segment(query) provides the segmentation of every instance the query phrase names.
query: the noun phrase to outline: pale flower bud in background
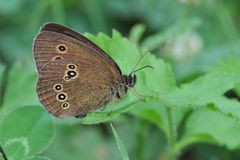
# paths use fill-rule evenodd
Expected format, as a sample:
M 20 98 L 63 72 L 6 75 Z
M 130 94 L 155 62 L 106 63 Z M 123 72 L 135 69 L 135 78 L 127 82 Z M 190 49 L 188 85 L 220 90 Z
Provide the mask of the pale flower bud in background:
M 167 57 L 171 57 L 173 60 L 178 61 L 182 61 L 191 60 L 194 55 L 195 55 L 202 49 L 203 45 L 201 37 L 196 33 L 194 32 L 185 32 L 174 39 L 166 42 L 163 48 L 164 52 Z
M 178 2 L 186 4 L 190 4 L 197 5 L 202 1 L 200 0 L 178 0 Z

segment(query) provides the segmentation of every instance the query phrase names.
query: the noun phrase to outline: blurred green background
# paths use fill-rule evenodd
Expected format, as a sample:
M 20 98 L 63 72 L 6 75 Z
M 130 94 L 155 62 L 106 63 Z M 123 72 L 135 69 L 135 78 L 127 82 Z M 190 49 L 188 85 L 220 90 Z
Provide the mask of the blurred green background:
M 137 45 L 142 52 L 144 48 L 151 49 L 153 54 L 171 64 L 176 80 L 176 84 L 186 83 L 190 82 L 201 75 L 210 71 L 219 63 L 234 56 L 239 57 L 240 53 L 240 40 L 239 36 L 240 28 L 240 0 L 6 0 L 0 0 L 0 42 L 1 104 L 5 104 L 6 98 L 11 103 L 15 103 L 20 102 L 27 105 L 28 101 L 21 102 L 21 98 L 38 100 L 36 98 L 36 93 L 32 93 L 36 82 L 36 73 L 34 67 L 34 62 L 32 52 L 32 46 L 33 40 L 42 25 L 47 22 L 56 22 L 67 26 L 81 33 L 87 32 L 96 35 L 101 32 L 111 37 L 113 28 L 117 30 L 132 43 Z M 55 130 L 54 137 L 47 149 L 39 153 L 54 160 L 78 160 L 87 159 L 100 160 L 121 159 L 114 137 L 108 123 L 96 125 L 83 125 L 73 120 L 60 120 L 54 119 L 54 124 Z M 143 160 L 169 160 L 167 148 L 167 140 L 162 130 L 158 128 L 151 123 L 143 119 L 135 117 L 130 114 L 118 116 L 112 120 L 116 129 L 124 144 L 128 153 L 130 159 Z M 178 157 L 183 160 L 215 160 L 236 159 L 240 158 L 239 146 L 232 149 L 227 148 L 223 145 L 219 145 L 206 143 L 198 143 L 184 149 Z M 7 98 L 3 96 L 10 87 L 12 92 Z M 240 89 L 236 89 L 233 96 L 238 95 Z M 23 87 L 25 92 L 20 92 Z M 240 63 L 237 59 L 236 63 Z

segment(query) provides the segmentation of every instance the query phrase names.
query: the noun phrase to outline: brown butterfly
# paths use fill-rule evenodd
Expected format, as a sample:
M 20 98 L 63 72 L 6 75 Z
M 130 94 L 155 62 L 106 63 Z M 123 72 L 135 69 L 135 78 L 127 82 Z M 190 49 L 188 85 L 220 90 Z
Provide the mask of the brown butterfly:
M 37 92 L 41 103 L 45 106 L 47 110 L 55 116 L 61 118 L 73 116 L 79 117 L 83 117 L 88 113 L 105 106 L 110 100 L 122 98 L 130 87 L 133 87 L 136 83 L 137 78 L 135 74 L 126 75 L 122 75 L 120 68 L 112 58 L 95 44 L 80 34 L 68 28 L 58 24 L 48 23 L 43 26 L 34 41 L 33 50 L 39 77 L 37 84 Z

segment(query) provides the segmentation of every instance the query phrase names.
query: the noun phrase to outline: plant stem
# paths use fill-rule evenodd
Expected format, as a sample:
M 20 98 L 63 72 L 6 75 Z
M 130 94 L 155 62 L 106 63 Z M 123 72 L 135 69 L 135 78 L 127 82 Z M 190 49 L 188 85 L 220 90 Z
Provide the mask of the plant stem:
M 1 146 L 0 144 L 0 155 L 5 159 L 3 160 L 8 160 L 8 159 L 4 151 Z
M 177 158 L 178 160 L 177 155 L 175 151 L 176 135 L 176 131 L 175 126 L 173 121 L 172 110 L 171 108 L 167 107 L 166 106 L 167 111 L 167 115 L 169 124 L 169 128 L 168 131 L 167 136 L 169 147 L 169 159 L 172 160 L 177 160 Z

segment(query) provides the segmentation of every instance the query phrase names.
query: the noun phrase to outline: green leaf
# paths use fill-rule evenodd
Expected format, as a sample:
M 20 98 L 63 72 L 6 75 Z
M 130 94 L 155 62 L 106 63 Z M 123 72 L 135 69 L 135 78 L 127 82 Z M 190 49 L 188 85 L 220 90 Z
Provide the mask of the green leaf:
M 160 128 L 163 128 L 164 124 L 164 120 L 166 120 L 166 109 L 160 102 L 155 100 L 150 100 L 152 101 L 147 101 L 149 102 L 139 104 L 131 110 L 131 113 L 135 115 L 136 116 L 140 117 L 147 120 L 151 122 Z
M 236 117 L 240 118 L 240 106 L 238 109 L 239 103 L 234 101 L 228 100 L 230 101 L 224 101 L 225 104 L 228 103 L 234 103 L 234 106 L 228 108 L 229 104 L 227 106 L 222 104 L 224 103 L 219 102 L 219 99 L 223 100 L 224 99 L 222 95 L 227 91 L 235 86 L 235 84 L 239 82 L 240 79 L 236 75 L 225 73 L 219 72 L 215 72 L 217 73 L 211 73 L 201 77 L 188 84 L 184 85 L 183 84 L 181 88 L 177 88 L 166 94 L 161 96 L 161 101 L 167 105 L 171 107 L 184 108 L 189 108 L 193 109 L 202 107 L 210 103 L 215 103 L 221 112 L 228 114 L 231 114 Z
M 126 150 L 123 143 L 122 142 L 120 138 L 117 133 L 112 124 L 110 124 L 112 130 L 116 141 L 117 143 L 118 148 L 121 155 L 122 160 L 129 160 L 129 158 Z
M 41 152 L 46 149 L 52 140 L 53 139 L 54 131 L 52 119 L 49 115 L 42 107 L 38 106 L 30 106 L 28 107 L 24 107 L 18 108 L 6 114 L 1 124 L 0 125 L 0 142 L 3 144 L 17 141 L 21 140 L 22 143 L 26 145 L 27 151 L 27 155 L 33 155 Z M 17 148 L 14 153 L 12 154 L 16 154 L 15 152 L 19 152 Z
M 40 156 L 36 156 L 34 157 L 33 157 L 25 159 L 26 160 L 51 160 L 47 157 Z
M 106 35 L 102 33 L 100 33 L 96 36 L 89 34 L 85 34 L 85 36 L 94 42 L 99 46 L 113 58 L 117 63 L 121 69 L 124 74 L 129 73 L 139 57 L 140 57 L 140 54 L 138 49 L 137 46 L 131 43 L 125 38 L 122 37 L 120 33 L 115 30 L 113 30 L 112 37 L 113 38 L 111 38 Z
M 158 98 L 150 98 L 150 100 L 144 103 L 139 103 L 131 109 L 130 113 L 134 115 L 149 121 L 150 122 L 154 124 L 158 127 L 162 129 L 166 134 L 169 130 L 169 120 L 167 108 L 164 104 L 159 101 Z M 174 125 L 177 126 L 179 125 L 184 115 L 187 110 L 185 109 L 178 110 L 173 108 L 172 107 L 173 121 Z
M 240 56 L 238 55 L 235 55 L 231 56 L 227 57 L 229 58 L 224 59 L 217 64 L 212 68 L 212 71 L 219 72 L 223 72 L 236 74 L 240 79 L 240 69 L 239 71 L 240 65 Z M 234 89 L 236 90 L 239 95 L 240 95 L 240 82 L 238 83 L 237 83 Z
M 18 160 L 23 158 L 26 157 L 29 151 L 29 146 L 26 139 L 22 138 L 18 138 L 20 139 L 13 139 L 5 142 L 4 149 L 6 155 L 8 159 L 14 160 Z
M 165 131 L 165 133 L 168 133 L 169 129 L 168 115 L 167 112 L 166 107 L 174 107 L 172 110 L 172 114 L 174 114 L 173 119 L 174 126 L 179 126 L 184 115 L 190 109 L 200 108 L 210 103 L 214 103 L 220 111 L 226 115 L 240 118 L 240 103 L 236 101 L 228 99 L 222 96 L 225 92 L 233 87 L 235 83 L 239 81 L 239 80 L 236 76 L 231 74 L 223 73 L 217 72 L 219 73 L 214 73 L 208 74 L 197 79 L 191 83 L 184 85 L 180 88 L 171 89 L 167 92 L 160 94 L 161 99 L 157 97 L 151 98 L 145 103 L 135 103 L 131 111 L 134 115 L 145 119 L 151 122 L 157 126 Z
M 77 159 L 90 160 L 106 160 L 111 159 L 118 160 L 122 158 L 120 158 L 116 143 L 112 135 L 106 139 L 106 134 L 101 131 L 98 126 L 86 126 L 77 124 L 75 125 L 56 125 L 56 135 L 53 142 L 49 147 L 44 153 L 47 157 L 51 157 L 51 159 L 56 160 L 73 160 Z M 110 132 L 111 134 L 111 129 Z M 129 142 L 128 145 L 129 147 Z
M 30 105 L 38 105 L 39 101 L 37 97 L 35 88 L 37 79 L 37 74 L 34 68 L 33 64 L 25 63 L 16 63 L 11 69 L 8 76 L 8 81 L 5 93 L 3 99 L 3 109 L 4 111 L 8 111 L 13 109 L 17 107 L 20 107 Z
M 129 39 L 131 42 L 138 44 L 143 35 L 144 31 L 146 30 L 146 26 L 142 24 L 136 24 L 138 25 L 134 25 L 131 30 L 130 32 Z
M 175 78 L 171 68 L 170 64 L 167 63 L 163 61 L 163 60 L 150 55 L 151 56 L 146 57 L 146 61 L 148 61 L 149 62 L 145 64 L 151 64 L 154 68 L 155 69 L 145 71 L 145 76 L 143 80 L 139 80 L 138 83 L 139 83 L 143 86 L 142 87 L 141 93 L 145 94 L 147 88 L 149 88 L 151 93 L 148 94 L 153 95 L 161 95 L 166 93 L 172 90 L 176 85 Z
M 230 56 L 224 59 L 215 65 L 211 70 L 214 72 L 221 72 L 232 73 L 238 75 L 240 78 L 240 69 L 239 71 L 240 65 L 240 55 L 234 55 Z
M 95 124 L 108 121 L 120 114 L 128 111 L 133 105 L 133 104 L 141 102 L 138 100 L 128 104 L 128 96 L 123 100 L 117 104 L 111 104 L 111 101 L 106 107 L 104 110 L 106 110 L 108 108 L 110 109 L 107 111 L 96 111 L 88 114 L 87 117 L 84 118 L 82 122 L 84 124 Z M 111 111 L 111 110 L 112 107 L 118 108 Z M 114 105 L 116 106 L 111 106 Z
M 143 59 L 137 68 L 146 65 L 150 65 L 154 67 L 154 69 L 148 69 L 142 70 L 136 73 L 137 77 L 136 91 L 144 96 L 146 102 L 150 96 L 156 96 L 160 94 L 165 93 L 172 89 L 175 85 L 175 81 L 170 65 L 166 63 L 162 60 L 157 58 L 153 55 L 147 54 Z M 98 45 L 112 57 L 117 63 L 121 69 L 124 74 L 128 75 L 132 69 L 141 56 L 141 55 L 136 45 L 129 42 L 129 40 L 121 36 L 121 34 L 115 30 L 113 30 L 113 34 L 111 38 L 101 33 L 96 36 L 90 34 L 86 34 L 86 36 Z M 109 120 L 114 117 L 129 110 L 133 105 L 136 106 L 135 104 L 139 104 L 143 101 L 140 100 L 131 93 L 127 93 L 127 95 L 122 99 L 118 101 L 114 101 L 107 105 L 107 111 L 98 111 L 94 113 L 90 113 L 83 121 L 84 124 L 91 124 L 98 123 Z M 113 106 L 114 110 L 110 116 L 107 115 Z
M 200 109 L 193 112 L 186 122 L 186 128 L 184 136 L 183 136 L 178 145 L 178 147 L 184 148 L 183 147 L 192 143 L 201 142 L 206 142 L 215 143 L 219 145 L 225 145 L 230 149 L 235 149 L 239 147 L 240 145 L 240 127 L 239 120 L 233 119 L 233 118 L 223 114 L 217 110 L 213 104 L 212 104 Z

